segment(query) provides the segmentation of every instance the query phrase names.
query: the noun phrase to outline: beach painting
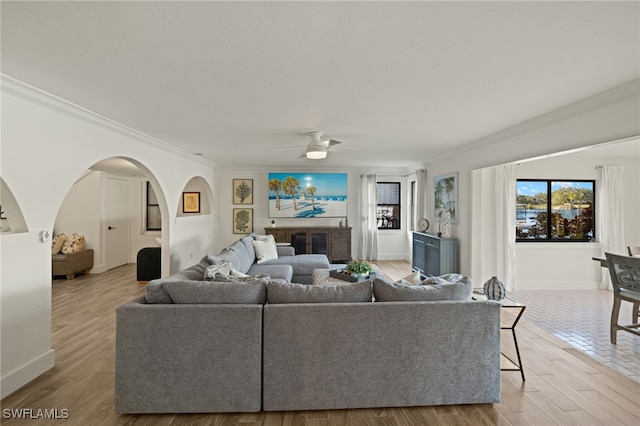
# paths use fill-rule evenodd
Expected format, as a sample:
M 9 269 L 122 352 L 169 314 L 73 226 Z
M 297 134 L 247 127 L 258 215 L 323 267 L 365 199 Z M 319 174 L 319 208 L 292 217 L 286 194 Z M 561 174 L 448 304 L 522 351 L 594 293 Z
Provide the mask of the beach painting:
M 268 184 L 269 218 L 294 218 L 347 217 L 347 173 L 341 173 L 269 172 L 268 177 Z

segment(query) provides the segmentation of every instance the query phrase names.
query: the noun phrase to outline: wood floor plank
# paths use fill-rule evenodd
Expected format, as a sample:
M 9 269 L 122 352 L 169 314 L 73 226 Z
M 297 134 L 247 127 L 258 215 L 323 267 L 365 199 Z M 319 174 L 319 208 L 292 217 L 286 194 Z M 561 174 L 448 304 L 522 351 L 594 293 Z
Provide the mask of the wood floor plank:
M 287 412 L 127 415 L 117 415 L 114 410 L 115 332 L 115 308 L 143 294 L 144 288 L 135 281 L 135 265 L 128 265 L 100 274 L 80 276 L 73 280 L 55 280 L 52 284 L 52 344 L 56 357 L 56 366 L 1 401 L 3 409 L 67 408 L 71 417 L 50 423 L 41 420 L 36 424 L 77 425 L 137 425 L 290 426 L 328 425 L 332 426 L 391 425 L 407 426 L 424 425 L 442 426 L 451 425 L 589 425 L 640 424 L 640 384 L 602 364 L 563 341 L 526 322 L 526 313 L 517 330 L 527 382 L 522 382 L 519 372 L 501 372 L 502 401 L 496 404 L 420 407 L 407 407 Z M 400 261 L 378 261 L 375 265 L 390 278 L 398 279 L 410 274 L 410 264 Z M 33 425 L 35 421 L 3 418 L 2 425 Z M 508 335 L 502 344 L 511 344 Z

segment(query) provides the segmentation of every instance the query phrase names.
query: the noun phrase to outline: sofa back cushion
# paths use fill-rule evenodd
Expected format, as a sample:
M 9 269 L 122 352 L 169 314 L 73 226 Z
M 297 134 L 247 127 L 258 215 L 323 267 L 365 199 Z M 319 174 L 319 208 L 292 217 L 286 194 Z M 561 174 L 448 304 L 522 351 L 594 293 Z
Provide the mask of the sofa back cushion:
M 306 303 L 340 303 L 363 302 L 371 302 L 372 298 L 372 293 L 371 282 L 367 280 L 358 283 L 327 286 L 320 286 L 288 283 L 270 282 L 267 287 L 267 302 L 271 304 Z
M 174 303 L 168 293 L 164 290 L 163 285 L 168 282 L 189 280 L 190 281 L 194 281 L 203 280 L 204 272 L 210 263 L 203 259 L 201 262 L 168 277 L 149 281 L 145 289 L 145 294 L 147 302 L 152 304 L 157 303 Z
M 465 300 L 471 300 L 472 293 L 473 289 L 471 280 L 463 275 L 459 281 L 436 284 L 430 284 L 423 282 L 423 285 L 411 285 L 398 282 L 392 282 L 379 278 L 374 279 L 373 290 L 376 302 L 418 301 Z
M 246 273 L 255 261 L 255 252 L 253 248 L 253 237 L 244 237 L 222 250 L 218 256 L 214 257 L 229 261 L 233 265 L 233 269 L 242 273 Z
M 266 289 L 268 278 L 257 278 L 257 279 L 243 282 L 233 281 L 222 282 L 212 281 L 176 281 L 165 283 L 163 287 L 175 304 L 264 304 L 266 301 Z

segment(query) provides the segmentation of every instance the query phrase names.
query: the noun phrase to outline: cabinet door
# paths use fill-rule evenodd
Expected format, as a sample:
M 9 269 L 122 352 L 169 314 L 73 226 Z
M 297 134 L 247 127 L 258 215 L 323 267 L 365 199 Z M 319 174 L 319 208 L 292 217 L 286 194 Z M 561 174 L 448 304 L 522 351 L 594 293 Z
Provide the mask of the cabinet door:
M 328 254 L 328 231 L 310 231 L 309 234 L 311 249 L 309 252 L 313 254 Z
M 295 250 L 295 254 L 308 254 L 307 247 L 307 231 L 290 231 L 290 242 L 292 246 Z
M 341 262 L 348 263 L 351 259 L 351 229 L 331 230 L 331 239 L 330 262 Z
M 419 270 L 424 276 L 426 269 L 426 247 L 424 239 L 420 236 L 414 234 L 413 245 L 412 265 L 415 270 Z
M 426 251 L 426 267 L 425 274 L 431 276 L 437 276 L 441 275 L 440 266 L 440 241 L 436 239 L 430 238 L 425 241 Z
M 288 238 L 288 233 L 286 229 L 270 228 L 265 228 L 265 234 L 270 234 L 274 236 L 276 243 L 286 243 L 290 242 Z

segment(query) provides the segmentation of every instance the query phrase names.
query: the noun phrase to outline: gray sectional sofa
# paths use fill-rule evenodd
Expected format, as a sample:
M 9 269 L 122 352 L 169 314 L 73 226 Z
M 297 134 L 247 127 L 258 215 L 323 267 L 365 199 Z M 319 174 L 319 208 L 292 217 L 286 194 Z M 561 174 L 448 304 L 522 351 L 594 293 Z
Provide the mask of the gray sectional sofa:
M 492 301 L 472 301 L 470 281 L 451 285 L 465 285 L 463 291 L 449 291 L 447 284 L 415 287 L 379 279 L 343 285 L 303 285 L 261 277 L 240 282 L 167 281 L 164 286 L 171 302 L 151 303 L 143 296 L 116 309 L 116 413 L 246 412 L 460 404 L 493 403 L 500 401 L 500 304 Z

